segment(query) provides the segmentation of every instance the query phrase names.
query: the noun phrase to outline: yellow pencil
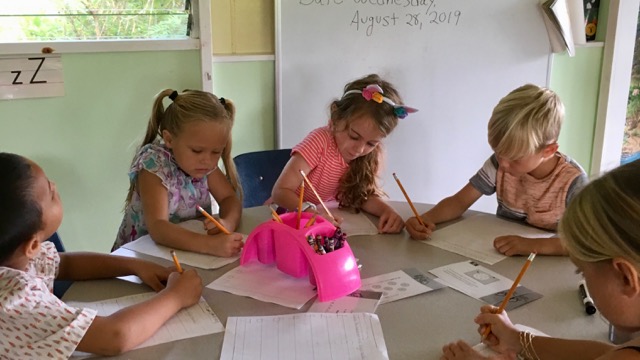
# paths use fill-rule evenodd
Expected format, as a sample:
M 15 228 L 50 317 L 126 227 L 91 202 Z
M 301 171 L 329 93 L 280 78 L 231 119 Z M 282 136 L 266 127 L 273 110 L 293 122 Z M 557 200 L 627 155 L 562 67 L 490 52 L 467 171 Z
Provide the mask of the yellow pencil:
M 177 270 L 179 273 L 183 273 L 183 270 L 179 262 L 176 254 L 174 250 L 171 250 L 170 252 L 172 256 L 174 262 Z
M 214 225 L 224 233 L 228 235 L 232 234 L 220 223 L 212 216 L 206 211 L 201 207 L 198 204 L 197 208 L 202 214 L 214 223 Z
M 397 174 L 393 173 L 393 176 L 401 190 L 403 194 L 411 208 L 418 221 L 422 226 L 426 226 L 423 221 L 413 204 L 399 179 L 396 175 Z
M 272 213 L 272 218 L 273 216 L 274 220 L 280 223 L 284 223 L 283 222 L 275 210 L 270 206 L 268 206 Z
M 309 227 L 313 225 L 315 223 L 317 214 L 313 214 L 309 221 L 305 224 L 305 228 Z
M 305 186 L 304 185 L 304 181 L 302 181 L 300 188 L 300 190 L 298 208 L 296 223 L 296 229 L 300 229 L 300 224 L 302 212 L 303 199 L 304 195 L 304 190 Z
M 329 217 L 335 222 L 335 218 L 328 209 L 325 205 L 324 203 L 315 189 L 313 185 L 309 180 L 303 170 L 299 170 L 303 177 L 305 179 L 304 180 L 314 193 L 320 204 L 323 208 Z
M 534 259 L 537 253 L 531 253 L 528 258 L 514 282 L 509 290 L 506 295 L 498 309 L 494 312 L 499 315 L 504 310 L 506 306 L 516 289 L 524 274 Z M 487 326 L 484 331 L 482 335 L 482 341 L 488 336 L 491 331 L 490 326 Z

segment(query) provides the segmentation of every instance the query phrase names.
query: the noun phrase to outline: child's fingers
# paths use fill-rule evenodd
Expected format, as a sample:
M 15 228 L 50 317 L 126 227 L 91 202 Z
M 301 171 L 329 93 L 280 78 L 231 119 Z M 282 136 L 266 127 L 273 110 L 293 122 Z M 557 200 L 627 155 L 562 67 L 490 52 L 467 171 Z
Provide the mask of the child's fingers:
M 159 278 L 154 278 L 148 281 L 150 282 L 146 284 L 156 292 L 159 292 L 165 288 L 164 283 L 163 285 Z

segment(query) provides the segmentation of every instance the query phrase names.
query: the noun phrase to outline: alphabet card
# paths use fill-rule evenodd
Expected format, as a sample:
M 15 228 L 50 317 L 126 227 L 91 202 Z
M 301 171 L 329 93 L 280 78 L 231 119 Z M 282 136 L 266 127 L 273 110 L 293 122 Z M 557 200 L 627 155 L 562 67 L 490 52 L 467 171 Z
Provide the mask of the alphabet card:
M 0 100 L 8 100 L 24 98 L 49 97 L 64 96 L 64 86 L 63 71 L 61 55 L 55 54 L 29 54 L 25 55 L 16 55 L 0 56 Z

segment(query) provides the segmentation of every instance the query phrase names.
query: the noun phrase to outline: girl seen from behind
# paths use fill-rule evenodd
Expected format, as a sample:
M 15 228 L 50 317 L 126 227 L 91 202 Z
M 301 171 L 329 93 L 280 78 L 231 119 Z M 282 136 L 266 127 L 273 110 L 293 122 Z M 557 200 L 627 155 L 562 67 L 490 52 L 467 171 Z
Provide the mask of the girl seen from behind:
M 167 88 L 156 96 L 144 139 L 132 162 L 129 174 L 130 186 L 125 205 L 125 214 L 112 250 L 148 234 L 159 244 L 178 249 L 226 257 L 237 255 L 242 247 L 242 235 L 237 233 L 226 235 L 207 221 L 208 234 L 200 234 L 181 227 L 177 223 L 200 217 L 197 205 L 209 211 L 211 207 L 210 193 L 220 206 L 219 221 L 227 229 L 234 232 L 241 218 L 242 205 L 238 196 L 241 192 L 236 169 L 231 157 L 231 132 L 234 120 L 235 108 L 232 102 L 204 91 L 186 90 L 181 93 Z M 218 166 L 221 158 L 226 174 Z M 166 109 L 163 103 L 166 99 L 170 102 Z

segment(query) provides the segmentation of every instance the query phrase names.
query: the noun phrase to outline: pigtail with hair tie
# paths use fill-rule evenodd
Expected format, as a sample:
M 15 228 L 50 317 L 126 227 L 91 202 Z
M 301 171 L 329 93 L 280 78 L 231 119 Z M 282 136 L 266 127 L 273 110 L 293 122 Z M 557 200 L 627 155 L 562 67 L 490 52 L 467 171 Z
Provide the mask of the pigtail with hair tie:
M 222 97 L 219 98 L 220 103 L 224 106 L 226 106 L 226 100 Z
M 169 98 L 174 102 L 178 95 L 178 92 L 174 90 L 169 96 Z

